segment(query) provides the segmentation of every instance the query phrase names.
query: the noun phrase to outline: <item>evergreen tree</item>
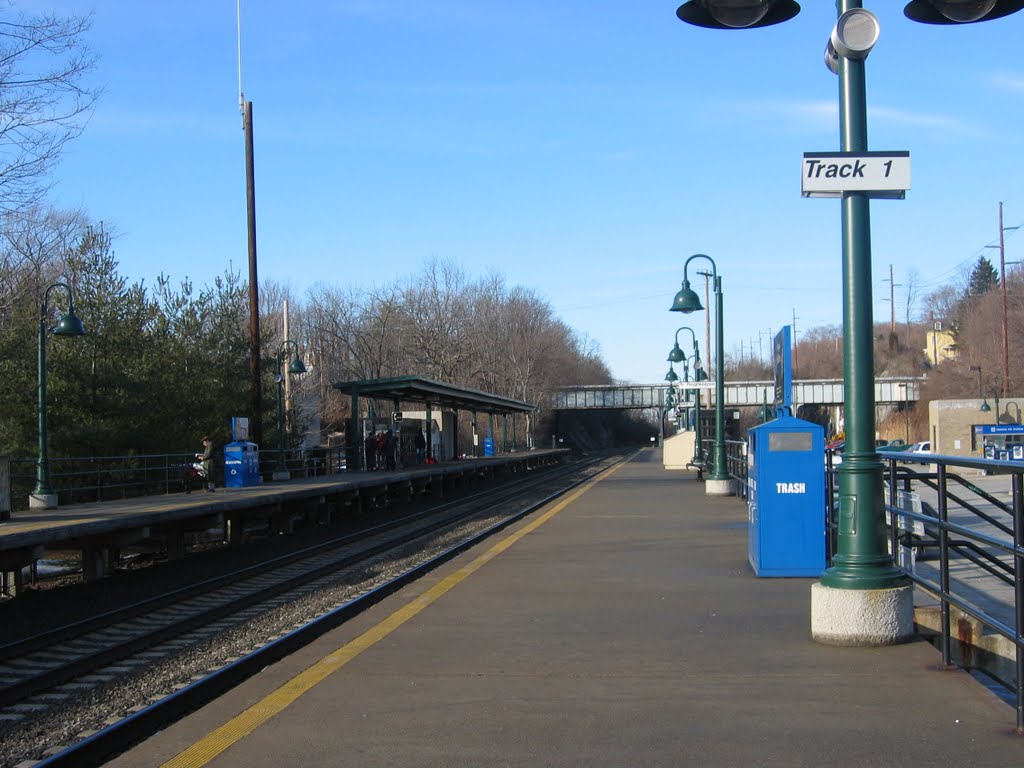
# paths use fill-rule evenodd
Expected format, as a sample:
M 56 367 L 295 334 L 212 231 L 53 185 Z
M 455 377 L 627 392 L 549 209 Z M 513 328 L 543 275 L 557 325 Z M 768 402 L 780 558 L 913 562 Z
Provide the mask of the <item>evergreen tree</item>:
M 999 285 L 999 276 L 992 263 L 985 257 L 979 257 L 979 260 L 971 272 L 968 285 L 968 296 L 980 296 L 985 294 L 992 290 Z

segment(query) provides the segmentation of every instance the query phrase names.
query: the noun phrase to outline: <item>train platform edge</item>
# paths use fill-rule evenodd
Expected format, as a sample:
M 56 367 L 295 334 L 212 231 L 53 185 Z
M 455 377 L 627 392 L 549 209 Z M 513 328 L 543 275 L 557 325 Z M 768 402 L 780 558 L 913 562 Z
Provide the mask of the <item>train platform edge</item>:
M 776 766 L 995 765 L 1019 764 L 1024 757 L 1024 738 L 1012 735 L 1014 710 L 963 671 L 939 671 L 940 655 L 923 640 L 882 648 L 844 648 L 818 645 L 810 639 L 810 578 L 756 579 L 747 561 L 747 509 L 733 497 L 708 497 L 693 476 L 663 470 L 658 449 L 646 449 L 598 479 L 454 560 L 112 761 L 108 766 L 199 766 L 259 768 L 286 765 L 433 766 Z

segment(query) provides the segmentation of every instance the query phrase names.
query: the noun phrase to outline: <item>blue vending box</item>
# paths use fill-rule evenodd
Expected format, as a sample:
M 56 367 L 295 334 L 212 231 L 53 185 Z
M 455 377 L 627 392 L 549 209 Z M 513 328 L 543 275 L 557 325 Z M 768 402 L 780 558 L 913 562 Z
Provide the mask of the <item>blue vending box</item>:
M 495 440 L 491 437 L 486 437 L 483 441 L 483 455 L 486 457 L 491 457 L 495 456 Z
M 817 577 L 825 570 L 826 545 L 824 431 L 820 425 L 785 416 L 758 426 L 749 431 L 748 458 L 748 553 L 750 563 L 758 577 Z
M 259 468 L 258 448 L 256 444 L 245 441 L 227 443 L 224 448 L 225 480 L 225 487 L 238 487 L 259 485 L 262 481 Z

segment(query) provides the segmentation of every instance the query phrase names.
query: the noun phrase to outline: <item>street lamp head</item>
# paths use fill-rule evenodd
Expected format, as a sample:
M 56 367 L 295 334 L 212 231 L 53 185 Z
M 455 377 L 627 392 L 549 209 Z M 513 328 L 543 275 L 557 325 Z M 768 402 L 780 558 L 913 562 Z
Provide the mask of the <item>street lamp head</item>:
M 792 0 L 690 0 L 679 6 L 676 12 L 677 17 L 684 22 L 697 26 L 716 29 L 736 29 L 764 27 L 787 21 L 799 13 L 800 5 Z
M 675 383 L 678 379 L 678 374 L 675 373 L 674 369 L 670 364 L 670 371 L 665 375 L 665 380 L 671 383 Z
M 1024 0 L 911 0 L 904 9 L 905 16 L 913 21 L 932 24 L 950 24 L 971 23 L 991 20 L 1012 14 L 1024 8 Z
M 292 374 L 303 374 L 307 372 L 307 370 L 303 362 L 300 358 L 296 357 L 289 366 L 288 371 Z
M 691 289 L 688 279 L 683 279 L 681 290 L 675 295 L 670 311 L 679 311 L 687 314 L 696 311 L 704 309 L 697 294 Z
M 84 335 L 86 331 L 82 320 L 75 315 L 73 304 L 66 315 L 61 316 L 56 326 L 52 331 L 54 335 L 63 336 L 75 336 Z
M 991 407 L 985 398 L 979 410 L 982 412 L 987 413 L 991 411 Z
M 685 362 L 686 358 L 685 354 L 681 349 L 677 341 L 670 352 L 667 360 L 672 363 Z

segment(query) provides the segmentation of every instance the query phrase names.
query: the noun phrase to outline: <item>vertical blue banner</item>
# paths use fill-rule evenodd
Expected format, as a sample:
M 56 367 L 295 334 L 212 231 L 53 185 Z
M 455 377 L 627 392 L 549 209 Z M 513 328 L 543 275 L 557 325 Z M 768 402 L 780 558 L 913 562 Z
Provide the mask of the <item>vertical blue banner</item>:
M 791 326 L 783 326 L 774 339 L 773 346 L 774 381 L 774 403 L 778 412 L 792 416 L 792 357 Z

